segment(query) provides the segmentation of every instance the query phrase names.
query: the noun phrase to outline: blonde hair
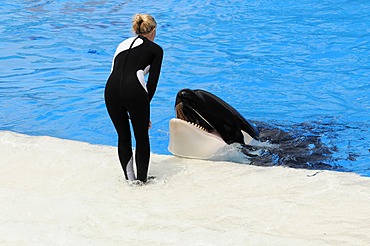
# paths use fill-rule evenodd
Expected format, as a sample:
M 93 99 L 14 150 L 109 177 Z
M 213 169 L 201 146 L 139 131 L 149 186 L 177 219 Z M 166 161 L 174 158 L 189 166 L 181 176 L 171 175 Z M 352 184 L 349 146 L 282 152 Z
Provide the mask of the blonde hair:
M 149 33 L 155 29 L 157 25 L 156 21 L 155 20 L 151 15 L 145 14 L 137 14 L 133 17 L 132 24 L 132 29 L 134 33 L 140 35 L 140 34 L 144 34 L 144 35 Z

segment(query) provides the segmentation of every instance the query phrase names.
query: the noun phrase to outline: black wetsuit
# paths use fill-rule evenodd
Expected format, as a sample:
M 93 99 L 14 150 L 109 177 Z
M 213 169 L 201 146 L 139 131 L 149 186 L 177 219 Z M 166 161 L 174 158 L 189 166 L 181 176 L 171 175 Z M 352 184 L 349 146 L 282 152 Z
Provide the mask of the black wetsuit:
M 105 101 L 108 112 L 118 134 L 118 154 L 126 179 L 131 180 L 137 179 L 144 182 L 147 180 L 147 176 L 150 156 L 150 147 L 148 130 L 150 119 L 150 102 L 155 93 L 160 73 L 163 56 L 163 49 L 158 45 L 142 36 L 126 39 L 118 46 L 113 59 L 112 70 L 107 82 L 105 89 Z M 129 121 L 130 118 L 136 142 L 135 158 L 137 173 L 137 177 L 135 177 L 133 166 L 131 135 Z M 144 76 L 149 72 L 147 83 L 145 83 Z

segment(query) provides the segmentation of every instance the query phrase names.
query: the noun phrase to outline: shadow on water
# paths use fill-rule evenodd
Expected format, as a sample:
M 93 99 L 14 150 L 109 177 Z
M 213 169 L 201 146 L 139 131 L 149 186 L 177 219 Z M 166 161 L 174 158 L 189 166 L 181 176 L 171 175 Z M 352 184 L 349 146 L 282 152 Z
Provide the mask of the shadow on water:
M 258 143 L 251 145 L 245 145 L 235 144 L 229 145 L 218 152 L 211 160 L 223 160 L 259 166 L 284 166 L 294 168 L 321 170 L 350 171 L 347 168 L 337 164 L 339 159 L 344 159 L 347 161 L 355 161 L 357 157 L 353 154 L 345 157 L 335 155 L 340 151 L 334 141 L 337 136 L 338 132 L 342 130 L 346 126 L 334 126 L 330 124 L 324 124 L 316 122 L 294 124 L 289 126 L 277 125 L 260 122 L 252 122 L 259 127 L 260 134 Z

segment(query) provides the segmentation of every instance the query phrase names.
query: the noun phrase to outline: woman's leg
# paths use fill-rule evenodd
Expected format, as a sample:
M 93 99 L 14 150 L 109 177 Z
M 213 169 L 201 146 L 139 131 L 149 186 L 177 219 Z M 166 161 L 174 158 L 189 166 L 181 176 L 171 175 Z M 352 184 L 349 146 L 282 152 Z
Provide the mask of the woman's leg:
M 106 103 L 107 110 L 112 121 L 118 134 L 118 154 L 120 162 L 124 172 L 125 178 L 128 180 L 136 180 L 135 174 L 133 169 L 132 150 L 131 135 L 129 122 L 129 118 L 127 112 L 125 108 L 119 105 Z
M 147 175 L 149 165 L 150 153 L 149 132 L 148 131 L 150 115 L 150 109 L 149 102 L 144 102 L 146 103 L 141 102 L 139 106 L 137 103 L 134 108 L 130 110 L 130 115 L 136 142 L 135 158 L 136 162 L 137 172 L 137 179 L 146 183 L 147 179 Z

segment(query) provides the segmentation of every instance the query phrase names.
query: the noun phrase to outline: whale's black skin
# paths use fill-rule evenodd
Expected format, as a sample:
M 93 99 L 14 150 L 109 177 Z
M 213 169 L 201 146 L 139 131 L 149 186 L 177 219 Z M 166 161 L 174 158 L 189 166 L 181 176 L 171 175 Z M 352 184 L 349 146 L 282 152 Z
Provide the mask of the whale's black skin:
M 320 138 L 332 138 L 339 126 L 337 123 L 329 123 L 323 124 L 315 121 L 288 125 L 288 126 L 274 124 L 262 122 L 252 122 L 258 125 L 258 130 L 254 125 L 250 123 L 233 108 L 228 104 L 216 96 L 206 91 L 200 90 L 183 89 L 177 93 L 175 106 L 177 117 L 184 120 L 197 124 L 201 126 L 210 132 L 217 131 L 224 141 L 229 144 L 236 143 L 240 144 L 238 148 L 246 157 L 246 163 L 259 166 L 272 166 L 279 165 L 297 168 L 346 171 L 346 169 L 336 164 L 336 158 L 333 157 L 333 153 L 337 152 L 336 146 L 325 145 Z M 263 145 L 251 145 L 243 143 L 243 137 L 240 130 L 243 130 L 260 143 L 270 143 L 270 148 Z
M 254 125 L 250 123 L 236 110 L 234 108 L 218 97 L 207 91 L 201 90 L 182 89 L 177 93 L 175 106 L 178 118 L 197 124 L 201 126 L 210 132 L 217 131 L 217 132 L 227 144 L 236 143 L 245 144 L 241 130 L 249 134 L 252 138 L 257 139 L 259 134 L 258 130 Z

